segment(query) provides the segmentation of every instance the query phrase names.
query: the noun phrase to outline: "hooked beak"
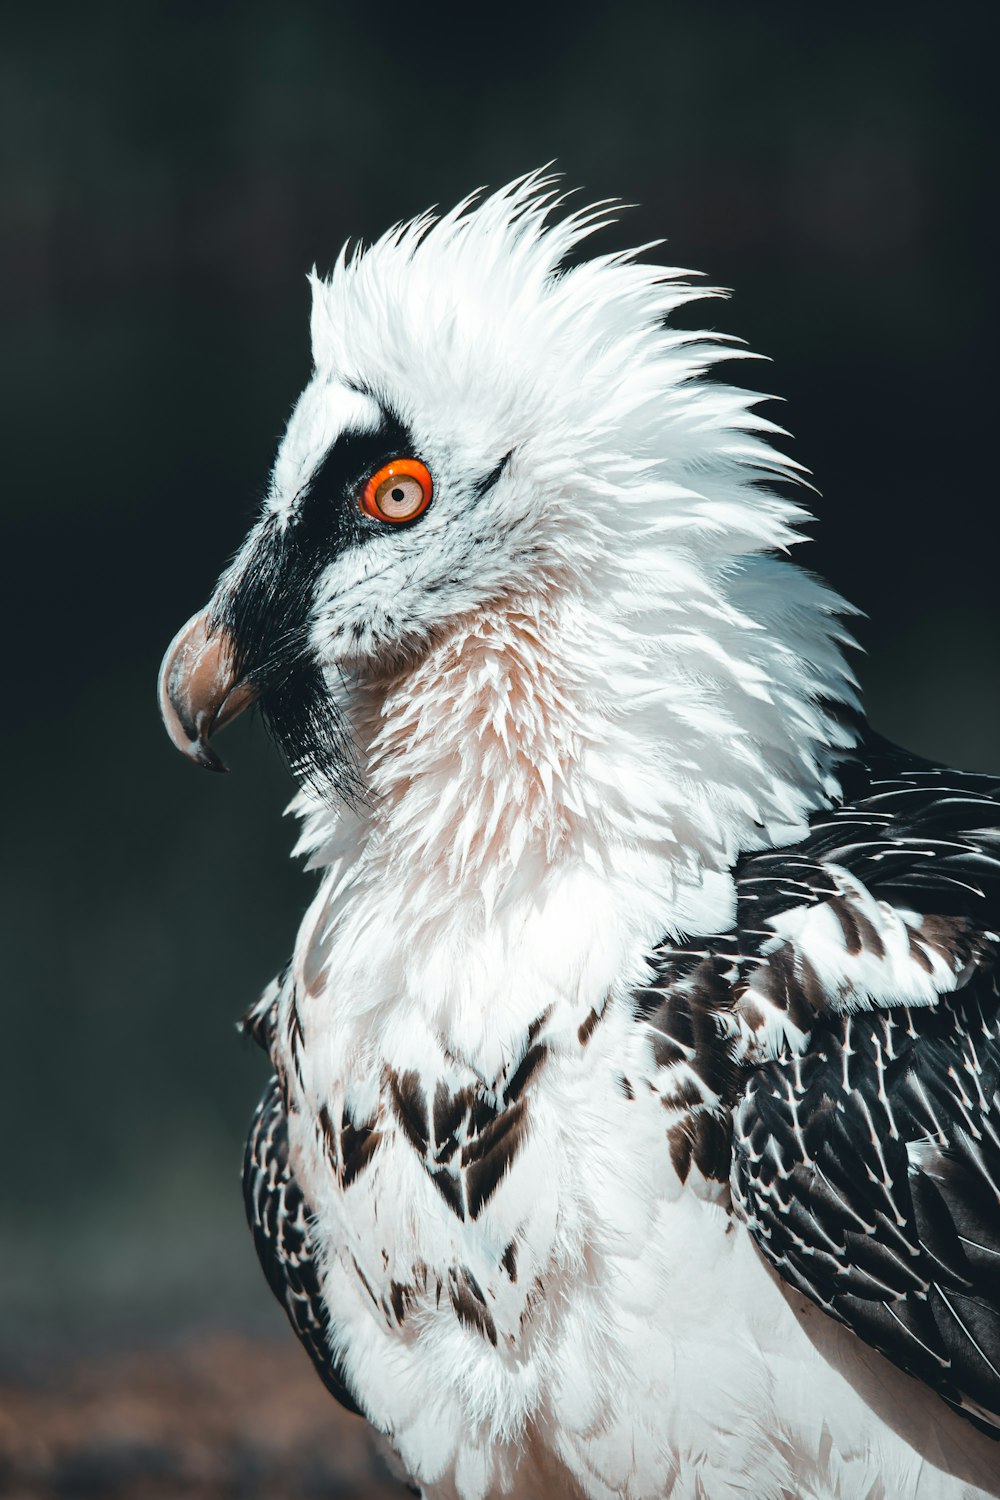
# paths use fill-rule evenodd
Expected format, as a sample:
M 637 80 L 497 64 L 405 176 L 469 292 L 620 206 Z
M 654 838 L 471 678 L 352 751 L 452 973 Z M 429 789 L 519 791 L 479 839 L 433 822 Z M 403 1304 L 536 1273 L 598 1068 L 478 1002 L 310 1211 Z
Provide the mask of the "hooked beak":
M 225 772 L 228 768 L 208 743 L 212 735 L 236 717 L 258 697 L 258 691 L 251 683 L 238 681 L 234 671 L 232 639 L 223 627 L 210 624 L 209 608 L 191 618 L 178 633 L 167 650 L 160 669 L 158 689 L 161 713 L 165 727 L 174 745 L 196 764 L 216 772 Z

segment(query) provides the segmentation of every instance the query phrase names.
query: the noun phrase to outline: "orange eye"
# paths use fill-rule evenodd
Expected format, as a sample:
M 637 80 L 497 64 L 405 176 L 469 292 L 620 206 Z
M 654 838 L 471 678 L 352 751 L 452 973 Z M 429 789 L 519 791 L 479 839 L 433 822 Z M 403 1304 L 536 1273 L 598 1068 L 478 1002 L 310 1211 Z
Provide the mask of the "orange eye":
M 383 466 L 367 480 L 361 498 L 361 508 L 368 515 L 380 521 L 397 522 L 409 521 L 420 515 L 430 503 L 433 492 L 433 483 L 429 470 L 421 461 L 410 458 L 399 458 Z

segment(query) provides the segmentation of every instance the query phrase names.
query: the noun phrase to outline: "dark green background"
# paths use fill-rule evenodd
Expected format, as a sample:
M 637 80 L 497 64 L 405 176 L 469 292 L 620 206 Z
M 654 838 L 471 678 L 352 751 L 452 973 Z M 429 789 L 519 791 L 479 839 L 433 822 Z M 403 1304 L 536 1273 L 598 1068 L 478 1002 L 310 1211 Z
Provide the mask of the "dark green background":
M 555 158 L 571 184 L 636 203 L 604 245 L 668 236 L 666 256 L 736 291 L 703 315 L 774 359 L 736 373 L 788 398 L 783 413 L 822 493 L 810 563 L 868 612 L 861 669 L 876 726 L 920 751 L 971 767 L 1000 770 L 994 466 L 995 84 L 986 5 L 937 7 L 716 4 L 472 8 L 419 5 L 189 4 L 21 7 L 5 20 L 0 74 L 5 162 L 2 347 L 5 650 L 3 1142 L 2 1349 L 18 1359 L 80 1344 L 149 1339 L 199 1324 L 271 1327 L 272 1311 L 242 1224 L 237 1178 L 240 1142 L 264 1069 L 232 1022 L 286 955 L 310 883 L 286 859 L 293 828 L 279 816 L 291 788 L 258 726 L 239 725 L 228 738 L 229 780 L 196 774 L 169 748 L 152 695 L 159 657 L 175 629 L 203 600 L 250 518 L 287 412 L 308 371 L 306 269 L 330 264 L 343 240 Z

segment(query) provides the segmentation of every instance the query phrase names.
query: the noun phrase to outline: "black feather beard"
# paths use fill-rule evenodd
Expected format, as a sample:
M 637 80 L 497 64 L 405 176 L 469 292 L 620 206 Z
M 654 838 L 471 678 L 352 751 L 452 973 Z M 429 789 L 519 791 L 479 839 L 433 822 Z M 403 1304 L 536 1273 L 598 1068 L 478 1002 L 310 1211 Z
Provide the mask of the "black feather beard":
M 356 808 L 365 795 L 356 748 L 347 719 L 330 692 L 321 667 L 310 648 L 309 627 L 314 590 L 327 558 L 292 527 L 281 528 L 276 518 L 269 518 L 261 527 L 247 563 L 238 578 L 224 587 L 212 623 L 226 630 L 232 643 L 232 666 L 238 681 L 248 681 L 258 690 L 258 704 L 265 727 L 278 746 L 293 776 L 326 798 L 339 799 Z

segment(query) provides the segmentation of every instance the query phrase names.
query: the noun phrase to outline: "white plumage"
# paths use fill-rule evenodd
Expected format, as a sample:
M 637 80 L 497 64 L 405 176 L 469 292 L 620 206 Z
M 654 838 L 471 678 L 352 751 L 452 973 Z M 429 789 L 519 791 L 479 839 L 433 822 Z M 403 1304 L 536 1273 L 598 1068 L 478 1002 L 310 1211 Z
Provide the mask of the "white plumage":
M 205 611 L 184 629 L 164 663 L 164 712 L 176 742 L 207 763 L 209 733 L 256 695 L 300 777 L 301 849 L 320 880 L 288 968 L 247 1019 L 277 1068 L 248 1150 L 247 1200 L 266 1271 L 332 1389 L 360 1407 L 428 1497 L 926 1497 L 1000 1495 L 1000 1448 L 870 1344 L 994 1427 L 989 1272 L 972 1279 L 928 1239 L 917 1198 L 938 1171 L 925 1149 L 974 1142 L 975 1206 L 1000 1163 L 996 995 L 996 801 L 979 778 L 940 800 L 863 735 L 838 597 L 784 558 L 805 512 L 767 485 L 796 477 L 752 395 L 708 375 L 740 352 L 718 335 L 673 330 L 669 314 L 699 293 L 680 274 L 615 254 L 564 267 L 604 210 L 555 217 L 551 182 L 533 175 L 482 201 L 396 228 L 313 283 L 314 372 L 283 437 L 263 513 Z M 852 1177 L 826 1203 L 823 1108 L 804 1118 L 815 1068 L 867 1053 L 841 1016 L 878 1007 L 926 1006 L 968 990 L 976 1006 L 948 1010 L 954 1034 L 878 1033 L 870 1069 L 843 1096 L 868 1111 L 853 1171 L 861 1194 L 877 1179 L 886 1198 L 866 1241 L 878 1263 L 864 1295 L 905 1331 L 900 1347 L 850 1313 L 854 1220 L 868 1222 Z M 897 1057 L 913 1035 L 906 1087 L 960 1039 L 976 1047 L 978 1096 L 928 1132 L 910 1131 L 908 1167 L 895 1172 Z M 369 474 L 408 456 L 434 476 L 431 503 L 404 526 L 362 514 L 357 499 Z M 934 1380 L 907 1339 L 934 1353 L 912 1319 L 939 1295 L 960 1308 L 975 1352 Z M 838 845 L 829 820 L 851 816 L 865 832 Z M 770 1121 L 763 1099 L 788 1097 L 788 1119 Z M 922 1274 L 897 1288 L 888 1257 Z M 829 1284 L 801 1270 L 829 1258 Z

